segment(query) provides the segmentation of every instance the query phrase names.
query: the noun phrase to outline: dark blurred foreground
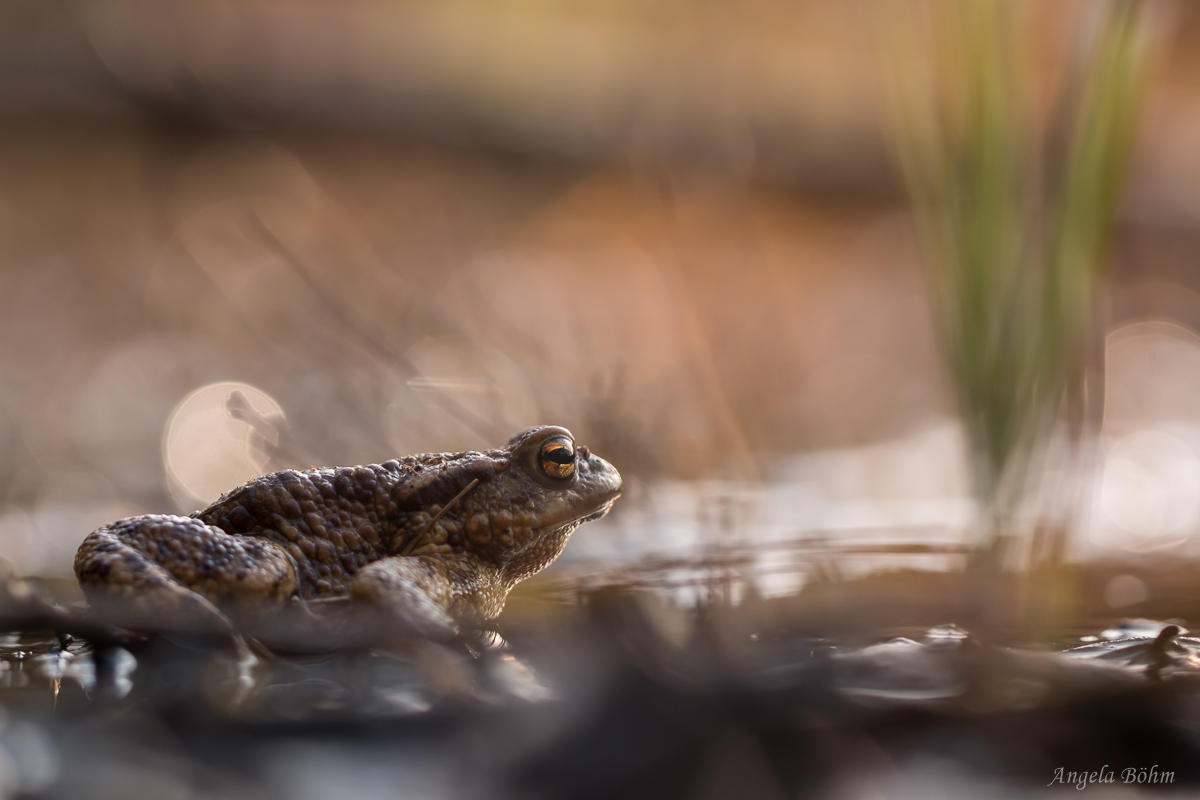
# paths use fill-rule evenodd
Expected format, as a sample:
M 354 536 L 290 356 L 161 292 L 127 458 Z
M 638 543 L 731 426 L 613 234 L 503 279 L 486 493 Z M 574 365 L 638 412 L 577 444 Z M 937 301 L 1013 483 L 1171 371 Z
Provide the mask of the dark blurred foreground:
M 824 631 L 758 633 L 749 614 L 710 606 L 686 612 L 640 591 L 609 589 L 585 593 L 552 637 L 517 624 L 507 643 L 448 645 L 406 640 L 329 652 L 281 653 L 171 635 L 134 636 L 107 628 L 78 609 L 44 606 L 19 581 L 5 602 L 4 626 L 27 628 L 0 643 L 0 696 L 6 709 L 0 728 L 0 797 L 471 798 L 663 797 L 700 798 L 1023 796 L 1066 791 L 1086 773 L 1095 789 L 1180 791 L 1200 788 L 1200 642 L 1175 625 L 1143 620 L 1069 636 L 1055 645 L 1021 649 L 992 646 L 953 625 L 840 635 L 841 622 L 827 618 Z

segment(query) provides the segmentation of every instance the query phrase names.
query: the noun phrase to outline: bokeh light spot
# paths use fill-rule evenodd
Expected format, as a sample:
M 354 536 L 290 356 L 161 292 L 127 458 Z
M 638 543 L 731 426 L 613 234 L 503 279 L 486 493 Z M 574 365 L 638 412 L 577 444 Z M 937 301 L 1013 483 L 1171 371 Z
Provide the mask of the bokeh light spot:
M 1105 603 L 1111 608 L 1121 608 L 1145 602 L 1148 598 L 1148 591 L 1144 582 L 1135 576 L 1126 574 L 1113 577 L 1107 583 L 1104 590 Z
M 1200 457 L 1180 438 L 1160 430 L 1143 430 L 1122 438 L 1111 447 L 1106 458 L 1100 492 L 1100 509 L 1125 536 L 1113 543 L 1134 549 L 1156 548 L 1178 543 L 1191 533 L 1200 518 Z
M 251 446 L 251 426 L 231 415 L 227 405 L 235 392 L 240 394 L 254 411 L 266 418 L 282 418 L 281 408 L 275 400 L 260 390 L 245 383 L 228 382 L 206 385 L 190 393 L 172 411 L 163 434 L 163 459 L 171 493 L 182 510 L 191 510 L 209 504 L 226 492 L 264 473 L 268 458 L 266 454 Z

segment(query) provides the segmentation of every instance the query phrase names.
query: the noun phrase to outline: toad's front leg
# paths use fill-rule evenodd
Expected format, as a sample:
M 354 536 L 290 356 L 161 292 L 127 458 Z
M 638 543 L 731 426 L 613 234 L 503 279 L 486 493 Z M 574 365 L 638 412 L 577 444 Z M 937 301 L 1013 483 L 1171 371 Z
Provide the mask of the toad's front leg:
M 461 626 L 474 626 L 498 613 L 504 598 L 497 590 L 498 583 L 484 567 L 464 558 L 418 555 L 389 557 L 374 562 L 358 571 L 351 586 L 351 594 L 356 602 L 381 610 L 418 634 L 434 638 L 449 638 L 459 634 Z
M 250 610 L 278 608 L 296 591 L 297 579 L 290 559 L 280 547 L 265 539 L 231 534 L 190 517 L 147 515 L 120 520 L 88 534 L 77 553 L 74 566 L 80 584 L 92 606 L 130 628 L 167 628 L 225 633 L 233 628 L 219 607 Z

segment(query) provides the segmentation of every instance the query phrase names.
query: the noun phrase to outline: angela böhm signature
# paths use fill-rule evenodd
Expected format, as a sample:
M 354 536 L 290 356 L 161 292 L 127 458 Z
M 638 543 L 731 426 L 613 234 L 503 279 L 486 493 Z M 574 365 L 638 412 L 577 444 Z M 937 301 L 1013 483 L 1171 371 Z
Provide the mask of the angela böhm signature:
M 1047 786 L 1058 784 L 1073 787 L 1078 790 L 1082 790 L 1093 784 L 1172 784 L 1175 780 L 1175 771 L 1165 770 L 1158 764 L 1148 767 L 1126 767 L 1119 769 L 1106 765 L 1099 770 L 1087 771 L 1072 771 L 1062 767 L 1055 768 L 1053 777 Z

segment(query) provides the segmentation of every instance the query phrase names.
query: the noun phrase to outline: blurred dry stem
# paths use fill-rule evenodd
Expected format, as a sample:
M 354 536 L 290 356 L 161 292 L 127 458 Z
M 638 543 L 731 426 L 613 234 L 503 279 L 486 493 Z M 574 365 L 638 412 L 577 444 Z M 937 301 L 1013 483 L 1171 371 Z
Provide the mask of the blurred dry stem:
M 1147 11 L 1136 2 L 1087 3 L 1073 8 L 1069 28 L 1084 35 L 1071 49 L 1043 123 L 1037 109 L 1037 32 L 1052 13 L 1035 4 L 975 0 L 886 6 L 895 142 L 925 246 L 927 271 L 937 325 L 971 449 L 974 490 L 981 516 L 974 566 L 977 613 L 994 619 L 992 587 L 1000 570 L 1019 562 L 1052 569 L 1061 561 L 1087 470 L 1086 436 L 1099 419 L 1099 392 L 1087 392 L 1086 373 L 1096 354 L 1095 308 L 1110 223 L 1121 195 L 1148 55 Z M 1055 498 L 1055 508 L 1035 510 L 1043 519 L 1037 553 L 1018 551 L 1019 519 L 1046 475 L 1044 465 L 1053 446 L 1067 453 L 1064 485 L 1042 495 Z

